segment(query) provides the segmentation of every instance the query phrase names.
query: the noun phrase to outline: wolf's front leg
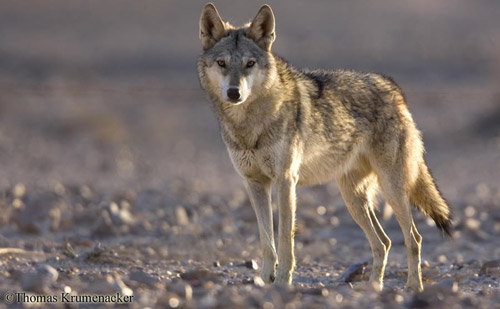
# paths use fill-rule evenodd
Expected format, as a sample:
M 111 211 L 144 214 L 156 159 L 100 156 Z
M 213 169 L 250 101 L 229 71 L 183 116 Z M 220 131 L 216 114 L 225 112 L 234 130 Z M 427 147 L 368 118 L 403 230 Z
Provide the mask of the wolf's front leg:
M 297 181 L 297 177 L 290 176 L 277 181 L 277 190 L 279 209 L 279 233 L 278 256 L 279 261 L 276 279 L 275 283 L 280 283 L 291 284 L 292 280 L 292 274 L 295 268 L 294 247 L 294 228 L 295 220 L 296 198 L 296 193 L 295 189 Z
M 246 186 L 249 193 L 251 203 L 256 215 L 259 229 L 260 239 L 263 255 L 261 273 L 261 277 L 265 283 L 269 283 L 273 282 L 275 278 L 275 271 L 277 259 L 277 255 L 275 247 L 273 227 L 271 200 L 271 179 L 258 179 L 260 180 L 247 179 Z

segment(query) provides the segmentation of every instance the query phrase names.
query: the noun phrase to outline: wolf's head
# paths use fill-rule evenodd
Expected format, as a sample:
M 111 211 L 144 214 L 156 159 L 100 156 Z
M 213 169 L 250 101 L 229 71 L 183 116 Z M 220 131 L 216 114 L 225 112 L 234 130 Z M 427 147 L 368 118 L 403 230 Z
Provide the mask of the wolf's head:
M 203 87 L 222 102 L 236 105 L 253 100 L 259 94 L 266 92 L 271 87 L 276 76 L 274 61 L 271 51 L 271 46 L 275 38 L 275 25 L 274 14 L 268 5 L 262 6 L 254 19 L 243 27 L 237 28 L 222 20 L 216 8 L 212 3 L 208 3 L 202 10 L 200 21 L 200 38 L 202 42 L 203 52 L 198 61 L 198 69 L 201 82 Z

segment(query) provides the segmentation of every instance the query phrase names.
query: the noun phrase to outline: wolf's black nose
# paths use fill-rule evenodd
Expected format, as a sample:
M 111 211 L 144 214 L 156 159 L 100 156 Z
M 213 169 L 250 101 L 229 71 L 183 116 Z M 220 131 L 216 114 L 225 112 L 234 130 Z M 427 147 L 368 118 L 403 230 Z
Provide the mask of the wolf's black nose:
M 227 91 L 227 95 L 229 99 L 234 100 L 239 100 L 240 98 L 240 93 L 238 88 L 229 88 Z

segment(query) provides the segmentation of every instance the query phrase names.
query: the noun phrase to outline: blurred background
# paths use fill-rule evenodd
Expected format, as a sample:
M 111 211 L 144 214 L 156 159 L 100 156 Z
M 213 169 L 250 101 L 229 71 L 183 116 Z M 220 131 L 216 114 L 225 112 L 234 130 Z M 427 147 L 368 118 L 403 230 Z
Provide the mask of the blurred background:
M 201 50 L 198 35 L 198 20 L 204 1 L 50 1 L 9 1 L 0 3 L 0 160 L 2 167 L 0 186 L 6 188 L 18 182 L 39 186 L 49 183 L 90 183 L 107 188 L 137 187 L 142 188 L 166 188 L 176 181 L 195 182 L 201 186 L 222 185 L 231 190 L 240 185 L 236 178 L 218 134 L 218 128 L 207 101 L 200 89 L 196 69 L 196 59 Z M 445 194 L 451 197 L 472 185 L 499 180 L 500 78 L 500 3 L 491 0 L 476 6 L 469 1 L 429 1 L 416 2 L 382 1 L 375 3 L 355 3 L 344 1 L 270 1 L 277 19 L 277 37 L 273 49 L 298 67 L 319 68 L 340 68 L 380 72 L 392 75 L 405 91 L 428 150 L 427 158 Z M 224 19 L 238 25 L 253 18 L 261 3 L 221 1 L 215 3 Z
M 178 177 L 206 182 L 232 172 L 219 137 L 217 126 L 199 86 L 196 69 L 196 59 L 201 50 L 198 35 L 198 19 L 205 1 L 52 1 L 11 1 L 0 4 L 0 138 L 2 171 L 0 184 L 3 188 L 18 181 L 39 184 L 52 181 L 90 182 L 105 186 L 164 186 Z M 447 180 L 465 177 L 464 181 L 479 181 L 488 174 L 499 175 L 498 142 L 500 123 L 500 39 L 499 2 L 491 1 L 478 5 L 465 1 L 429 1 L 414 2 L 384 1 L 366 4 L 337 1 L 314 1 L 270 2 L 276 14 L 278 35 L 273 50 L 298 67 L 319 68 L 344 68 L 385 73 L 393 76 L 405 90 L 429 151 L 428 159 L 446 193 L 457 186 L 446 186 Z M 250 20 L 261 5 L 257 3 L 223 1 L 216 3 L 223 18 L 237 25 Z M 480 166 L 469 163 L 475 158 Z M 186 173 L 185 168 L 198 172 Z M 488 153 L 487 144 L 494 148 Z
M 256 223 L 241 180 L 234 170 L 220 137 L 217 123 L 198 81 L 195 63 L 202 47 L 198 38 L 198 20 L 205 1 L 159 1 L 32 0 L 34 1 L 0 1 L 0 187 L 2 194 L 0 221 L 0 245 L 25 247 L 31 241 L 31 247 L 50 251 L 50 240 L 56 248 L 64 237 L 92 239 L 113 236 L 109 242 L 123 242 L 122 236 L 136 235 L 155 250 L 143 253 L 151 259 L 246 257 L 259 257 Z M 276 19 L 276 40 L 272 49 L 298 67 L 319 68 L 340 68 L 379 72 L 391 75 L 405 91 L 410 109 L 423 136 L 427 151 L 426 159 L 442 192 L 454 207 L 458 229 L 468 231 L 467 243 L 443 243 L 434 227 L 421 216 L 417 216 L 424 238 L 426 258 L 437 260 L 460 247 L 464 252 L 450 254 L 449 259 L 462 260 L 467 256 L 500 257 L 499 248 L 500 218 L 497 214 L 500 200 L 500 1 L 440 1 L 276 1 L 270 0 Z M 367 241 L 346 212 L 335 183 L 299 190 L 298 243 L 298 261 L 341 261 L 347 253 L 370 256 Z M 239 26 L 253 18 L 262 4 L 251 1 L 214 1 L 223 18 Z M 386 223 L 397 252 L 403 254 L 402 235 L 393 219 Z M 23 239 L 26 234 L 40 234 L 42 242 Z M 489 246 L 473 245 L 475 241 L 485 241 Z M 198 246 L 185 246 L 186 241 Z

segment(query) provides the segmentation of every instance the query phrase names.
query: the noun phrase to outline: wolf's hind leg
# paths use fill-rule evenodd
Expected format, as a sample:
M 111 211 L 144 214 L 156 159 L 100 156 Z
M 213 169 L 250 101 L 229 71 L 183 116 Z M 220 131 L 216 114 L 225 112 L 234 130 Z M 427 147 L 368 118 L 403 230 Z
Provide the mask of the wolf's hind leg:
M 273 282 L 275 278 L 275 271 L 277 259 L 277 255 L 275 247 L 273 228 L 271 197 L 271 181 L 268 179 L 263 179 L 255 180 L 247 179 L 246 186 L 249 193 L 251 203 L 256 215 L 258 224 L 261 245 L 263 255 L 261 273 L 260 275 L 264 282 L 269 283 Z
M 370 282 L 376 282 L 381 289 L 383 285 L 383 280 L 390 244 L 390 240 L 384 232 L 377 220 L 373 211 L 373 201 L 377 184 L 375 176 L 371 171 L 351 171 L 338 180 L 340 190 L 348 210 L 355 221 L 365 233 L 371 247 L 373 256 L 373 263 L 372 272 L 370 278 Z
M 385 232 L 379 222 L 373 209 L 372 207 L 370 210 L 370 218 L 379 238 L 383 242 L 385 246 L 388 252 L 391 246 L 391 241 L 390 239 Z
M 402 230 L 404 236 L 405 244 L 407 251 L 408 277 L 406 287 L 415 291 L 422 291 L 423 287 L 421 273 L 421 248 L 422 238 L 417 230 L 413 220 L 409 202 L 406 196 L 398 198 L 394 197 L 390 203 L 394 210 L 394 214 Z
M 416 169 L 413 164 L 417 161 L 405 158 L 405 150 L 401 151 L 400 147 L 397 145 L 393 147 L 378 147 L 382 153 L 371 163 L 377 174 L 379 182 L 386 199 L 393 209 L 396 218 L 402 230 L 407 251 L 408 276 L 406 288 L 416 291 L 422 291 L 423 287 L 421 273 L 421 266 L 420 262 L 421 256 L 421 246 L 422 238 L 416 228 L 413 220 L 407 188 L 415 174 Z

